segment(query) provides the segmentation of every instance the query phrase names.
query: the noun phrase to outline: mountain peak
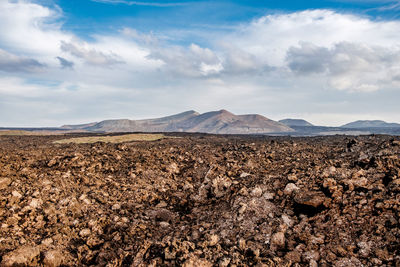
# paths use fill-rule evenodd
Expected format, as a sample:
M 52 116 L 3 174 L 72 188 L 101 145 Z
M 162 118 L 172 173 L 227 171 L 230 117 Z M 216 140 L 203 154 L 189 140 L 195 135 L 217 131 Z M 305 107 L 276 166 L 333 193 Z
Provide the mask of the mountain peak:
M 232 115 L 234 114 L 228 111 L 229 110 L 222 109 L 216 112 L 219 114 L 232 114 Z

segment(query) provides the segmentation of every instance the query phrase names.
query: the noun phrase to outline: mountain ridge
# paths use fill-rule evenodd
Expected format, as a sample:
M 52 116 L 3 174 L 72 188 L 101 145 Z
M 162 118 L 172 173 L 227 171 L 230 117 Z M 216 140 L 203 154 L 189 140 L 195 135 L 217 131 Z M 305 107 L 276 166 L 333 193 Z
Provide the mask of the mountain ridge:
M 285 133 L 294 131 L 293 129 L 281 123 L 272 120 L 258 114 L 252 114 L 236 115 L 226 110 L 222 109 L 223 110 L 206 112 L 201 114 L 193 110 L 187 111 L 169 116 L 159 118 L 136 120 L 123 119 L 105 120 L 95 123 L 91 123 L 76 125 L 64 125 L 62 129 L 69 129 L 73 130 L 77 129 L 92 132 L 194 132 L 220 134 L 258 134 L 280 132 Z

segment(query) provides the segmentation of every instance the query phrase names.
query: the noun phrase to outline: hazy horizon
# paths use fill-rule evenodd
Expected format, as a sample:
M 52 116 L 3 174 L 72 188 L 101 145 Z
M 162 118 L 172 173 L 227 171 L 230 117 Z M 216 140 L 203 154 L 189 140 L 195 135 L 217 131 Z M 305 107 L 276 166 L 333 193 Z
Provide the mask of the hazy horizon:
M 4 126 L 0 126 L 0 128 L 8 128 L 6 127 L 13 128 L 55 128 L 60 127 L 66 125 L 75 125 L 91 123 L 99 122 L 107 120 L 118 120 L 122 119 L 135 120 L 139 120 L 154 119 L 178 114 L 186 112 L 192 110 L 184 111 L 177 113 L 171 114 L 167 114 L 152 116 L 147 116 L 135 118 L 101 118 L 97 120 L 91 121 L 74 121 L 70 123 L 67 123 L 55 125 L 26 125 Z M 304 120 L 316 126 L 339 127 L 344 125 L 348 123 L 358 121 L 364 119 L 356 119 L 342 123 L 338 124 L 330 124 L 316 123 L 313 121 L 307 120 L 303 118 L 297 117 L 286 117 L 282 118 L 269 118 L 275 121 L 279 121 L 285 119 L 295 119 Z M 217 110 L 208 111 L 202 112 L 198 112 L 197 110 L 193 110 L 201 114 L 208 112 L 219 111 Z M 255 114 L 253 113 L 246 113 L 240 114 L 235 113 L 233 114 L 238 115 Z M 394 121 L 384 121 L 390 123 L 399 123 Z M 262 114 L 258 114 L 263 116 L 268 118 L 268 117 Z M 368 118 L 364 120 L 369 120 Z M 218 109 L 221 110 L 223 109 Z
M 400 123 L 398 100 L 400 96 L 400 2 L 391 0 L 332 0 L 299 2 L 286 0 L 273 3 L 266 1 L 222 0 L 214 1 L 158 1 L 102 0 L 70 1 L 65 0 L 6 0 L 0 2 L 0 22 L 2 26 L 0 39 L 0 127 L 56 127 L 66 124 L 77 124 L 112 119 L 142 119 L 162 117 L 194 109 L 200 113 L 224 109 L 236 114 L 259 114 L 276 121 L 287 118 L 304 119 L 316 125 L 327 126 L 339 126 L 357 120 L 379 120 Z

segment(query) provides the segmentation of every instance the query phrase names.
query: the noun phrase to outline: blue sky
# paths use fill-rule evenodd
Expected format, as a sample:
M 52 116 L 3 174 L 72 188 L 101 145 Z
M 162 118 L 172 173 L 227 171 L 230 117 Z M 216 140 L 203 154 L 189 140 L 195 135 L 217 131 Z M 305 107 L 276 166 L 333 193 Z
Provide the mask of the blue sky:
M 185 29 L 228 30 L 231 26 L 249 22 L 256 18 L 270 14 L 294 12 L 310 9 L 330 9 L 345 13 L 352 13 L 378 20 L 390 20 L 398 18 L 400 14 L 400 6 L 396 6 L 398 1 L 366 0 L 343 0 L 323 1 L 319 0 L 299 1 L 288 0 L 274 1 L 262 1 L 258 0 L 240 1 L 161 1 L 157 2 L 148 1 L 78 0 L 45 0 L 36 2 L 45 4 L 50 7 L 60 6 L 65 14 L 63 28 L 74 32 L 83 38 L 87 38 L 94 33 L 101 33 L 114 31 L 122 26 L 131 27 L 141 31 L 162 32 L 168 30 Z
M 0 3 L 0 23 L 3 27 L 0 36 L 0 126 L 57 126 L 68 123 L 79 123 L 114 118 L 142 118 L 167 115 L 193 109 L 203 112 L 225 108 L 235 113 L 258 113 L 277 120 L 287 117 L 304 118 L 316 124 L 327 125 L 340 125 L 356 119 L 380 119 L 399 122 L 400 74 L 400 1 L 348 1 L 344 0 L 320 1 L 178 1 L 82 0 L 5 0 Z

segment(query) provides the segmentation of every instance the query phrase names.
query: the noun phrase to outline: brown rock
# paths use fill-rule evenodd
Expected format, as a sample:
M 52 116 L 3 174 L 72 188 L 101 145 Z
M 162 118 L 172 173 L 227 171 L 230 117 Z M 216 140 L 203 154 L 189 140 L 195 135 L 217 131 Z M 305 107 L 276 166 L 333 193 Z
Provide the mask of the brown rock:
M 297 203 L 302 205 L 309 206 L 316 208 L 322 205 L 326 200 L 326 199 L 325 195 L 321 192 L 317 191 L 318 192 L 300 192 L 295 195 L 294 200 Z
M 192 257 L 185 261 L 182 266 L 185 267 L 211 267 L 214 265 L 208 261 L 204 259 L 199 258 L 195 256 L 192 256 Z
M 9 178 L 0 178 L 0 190 L 3 189 L 7 188 L 11 183 L 11 179 Z
M 299 179 L 298 178 L 296 174 L 292 174 L 288 175 L 288 180 L 291 181 L 295 182 Z
M 299 186 L 298 188 L 294 183 L 288 183 L 285 188 L 283 192 L 284 192 L 285 195 L 290 195 L 294 192 L 299 190 Z
M 219 240 L 219 236 L 214 234 L 212 235 L 210 235 L 208 239 L 209 240 L 208 242 L 209 246 L 214 246 L 218 244 Z
M 79 234 L 81 237 L 86 237 L 90 235 L 91 234 L 91 230 L 87 228 L 83 229 L 79 232 Z
M 1 264 L 1 266 L 35 266 L 38 264 L 38 260 L 40 253 L 40 251 L 38 247 L 30 246 L 24 246 L 5 255 L 3 257 Z
M 257 187 L 256 187 L 251 191 L 250 195 L 254 197 L 261 197 L 263 192 L 261 188 Z
M 292 263 L 299 263 L 301 260 L 301 254 L 297 251 L 292 251 L 288 252 L 285 256 L 285 259 L 291 262 Z
M 278 232 L 274 234 L 273 233 L 271 240 L 271 245 L 274 246 L 281 248 L 283 248 L 285 245 L 285 236 L 283 232 Z
M 52 267 L 57 267 L 63 264 L 64 260 L 64 256 L 62 252 L 58 250 L 51 250 L 44 253 L 44 257 L 43 262 L 45 266 Z
M 167 171 L 170 173 L 174 174 L 178 174 L 180 171 L 177 164 L 173 162 L 174 163 L 172 163 L 166 167 Z
M 232 184 L 231 180 L 227 177 L 216 177 L 212 182 L 212 186 L 214 195 L 218 198 L 219 198 L 225 195 L 229 190 Z
M 362 267 L 363 265 L 357 258 L 353 257 L 351 258 L 343 258 L 335 262 L 334 266 L 337 267 Z

